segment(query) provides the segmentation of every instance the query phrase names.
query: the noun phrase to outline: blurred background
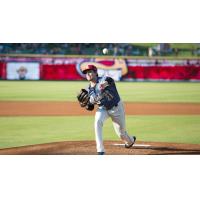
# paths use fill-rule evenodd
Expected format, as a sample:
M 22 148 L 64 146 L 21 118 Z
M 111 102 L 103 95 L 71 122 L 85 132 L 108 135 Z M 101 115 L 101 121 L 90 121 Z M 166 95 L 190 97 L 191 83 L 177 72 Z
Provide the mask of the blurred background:
M 108 75 L 112 77 L 117 81 L 200 81 L 200 43 L 0 43 L 0 79 L 5 80 L 84 80 L 84 76 L 81 72 L 81 67 L 86 64 L 91 63 L 97 65 L 99 76 Z M 105 56 L 102 52 L 103 48 L 107 48 L 108 52 Z
M 3 54 L 52 54 L 57 55 L 55 54 L 62 55 L 102 55 L 101 49 L 106 47 L 109 51 L 109 55 L 118 56 L 170 56 L 174 57 L 183 56 L 200 56 L 200 43 L 184 43 L 186 44 L 180 43 L 4 43 L 0 45 L 0 53 Z

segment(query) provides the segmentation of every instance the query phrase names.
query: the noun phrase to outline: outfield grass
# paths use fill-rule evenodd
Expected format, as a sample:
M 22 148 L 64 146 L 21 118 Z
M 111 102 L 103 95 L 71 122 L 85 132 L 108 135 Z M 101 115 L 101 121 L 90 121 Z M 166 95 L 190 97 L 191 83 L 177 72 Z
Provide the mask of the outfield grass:
M 88 83 L 86 81 L 82 82 L 62 81 L 55 82 L 55 81 L 17 81 L 0 81 L 0 101 L 49 101 L 76 101 L 76 96 L 78 91 L 82 88 L 87 87 Z M 196 102 L 200 103 L 200 83 L 188 83 L 182 82 L 174 83 L 168 82 L 160 83 L 144 82 L 146 83 L 130 82 L 117 82 L 117 87 L 121 96 L 124 101 L 131 102 Z
M 93 124 L 94 118 L 89 116 L 83 117 L 0 117 L 0 148 L 29 145 L 32 144 L 38 144 L 58 141 L 81 140 L 94 140 L 94 135 Z M 200 136 L 199 132 L 200 128 L 200 116 L 127 116 L 127 129 L 130 134 L 135 134 L 139 141 L 147 141 L 170 142 L 200 144 Z M 106 121 L 104 128 L 104 140 L 119 140 L 115 133 L 110 119 Z
M 199 45 L 195 43 L 170 43 L 170 47 L 172 48 L 185 49 L 195 49 L 199 47 Z M 160 43 L 132 43 L 135 45 L 147 48 L 152 47 L 154 47 L 158 45 Z

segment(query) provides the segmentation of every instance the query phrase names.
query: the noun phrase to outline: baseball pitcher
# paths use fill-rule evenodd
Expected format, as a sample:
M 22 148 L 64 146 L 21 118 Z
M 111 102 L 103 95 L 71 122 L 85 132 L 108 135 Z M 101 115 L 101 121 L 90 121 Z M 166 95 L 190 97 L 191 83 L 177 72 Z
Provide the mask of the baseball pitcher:
M 133 146 L 136 140 L 136 136 L 129 136 L 126 130 L 125 123 L 125 114 L 123 104 L 118 93 L 114 80 L 110 77 L 98 77 L 97 68 L 93 65 L 88 65 L 82 69 L 82 73 L 86 74 L 86 78 L 89 82 L 89 87 L 86 89 L 81 89 L 81 90 L 77 97 L 81 107 L 85 107 L 89 111 L 93 110 L 95 105 L 99 105 L 95 115 L 95 133 L 97 153 L 102 156 L 105 152 L 103 141 L 103 135 L 102 128 L 103 130 L 103 125 L 106 119 L 111 118 L 113 123 L 114 129 L 116 133 L 121 139 L 125 144 L 125 148 L 129 148 Z

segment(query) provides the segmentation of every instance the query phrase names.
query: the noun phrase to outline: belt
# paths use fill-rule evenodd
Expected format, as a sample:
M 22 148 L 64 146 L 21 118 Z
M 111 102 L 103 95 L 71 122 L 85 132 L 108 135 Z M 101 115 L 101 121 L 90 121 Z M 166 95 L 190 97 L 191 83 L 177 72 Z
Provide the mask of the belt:
M 120 103 L 116 103 L 113 107 L 109 108 L 109 109 L 104 106 L 103 107 L 107 109 L 105 110 L 110 110 L 118 106 L 119 104 Z M 100 105 L 99 104 L 99 106 L 100 106 Z
M 116 104 L 110 109 L 109 110 L 113 109 L 113 108 L 118 106 L 118 103 Z

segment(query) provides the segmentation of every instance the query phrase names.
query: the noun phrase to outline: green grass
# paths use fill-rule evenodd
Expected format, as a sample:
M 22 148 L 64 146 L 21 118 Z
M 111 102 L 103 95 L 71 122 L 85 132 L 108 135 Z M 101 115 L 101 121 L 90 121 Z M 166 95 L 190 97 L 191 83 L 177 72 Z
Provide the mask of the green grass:
M 130 130 L 134 130 L 133 132 L 137 135 L 139 140 L 144 141 L 151 141 L 168 142 L 183 143 L 200 144 L 200 116 L 191 116 L 187 115 L 181 116 L 167 116 L 161 115 L 163 116 L 128 116 L 127 119 L 127 128 Z
M 185 49 L 195 49 L 199 47 L 199 45 L 195 43 L 170 43 L 170 47 L 172 48 Z M 153 47 L 159 44 L 160 43 L 133 43 L 133 45 L 135 45 L 148 48 L 149 47 Z
M 49 101 L 76 101 L 76 96 L 78 91 L 82 88 L 87 87 L 88 83 L 86 81 L 82 82 L 63 81 L 59 82 L 43 81 L 0 81 L 0 101 Z M 196 102 L 200 103 L 200 83 L 194 83 L 178 82 L 174 83 L 168 82 L 161 83 L 149 82 L 142 83 L 134 82 L 117 82 L 117 87 L 121 96 L 124 101 L 133 102 Z
M 29 145 L 32 144 L 38 144 L 58 141 L 85 140 L 94 140 L 93 122 L 95 118 L 88 116 L 82 117 L 0 117 L 0 148 Z M 135 134 L 139 141 L 153 141 L 200 144 L 200 116 L 127 116 L 127 129 L 130 134 Z M 110 119 L 106 121 L 104 128 L 104 140 L 119 140 L 115 133 Z
M 85 116 L 83 117 L 0 117 L 0 148 L 44 143 L 68 140 L 94 140 L 93 125 L 94 117 Z M 127 128 L 131 133 L 136 134 L 139 141 L 154 141 L 186 143 L 196 143 L 200 144 L 200 116 L 127 116 Z M 87 87 L 87 82 L 71 82 L 31 81 L 0 81 L 0 101 L 76 101 L 76 93 L 83 87 Z M 133 82 L 118 82 L 117 85 L 120 95 L 124 101 L 135 102 L 193 102 L 200 103 L 200 83 L 186 83 L 182 82 L 178 83 L 157 83 L 147 82 L 143 83 Z M 118 138 L 114 132 L 111 121 L 109 120 L 105 123 L 104 130 L 104 139 L 118 140 Z
M 22 100 L 29 101 L 74 101 L 76 96 L 77 91 L 82 87 L 86 86 L 87 83 L 75 82 L 70 82 L 38 81 L 27 81 L 23 82 L 17 81 L 0 81 L 0 100 L 5 100 L 18 101 Z
M 118 83 L 117 85 L 121 96 L 124 101 L 133 102 L 200 102 L 200 83 L 174 83 L 168 82 L 170 83 L 154 83 L 150 82 L 142 83 L 133 83 L 129 82 L 131 83 Z

